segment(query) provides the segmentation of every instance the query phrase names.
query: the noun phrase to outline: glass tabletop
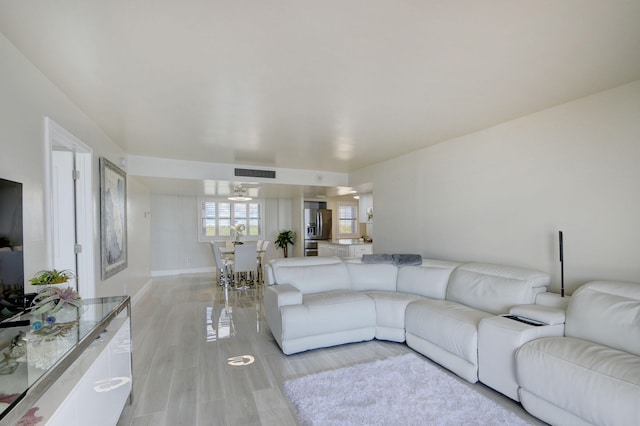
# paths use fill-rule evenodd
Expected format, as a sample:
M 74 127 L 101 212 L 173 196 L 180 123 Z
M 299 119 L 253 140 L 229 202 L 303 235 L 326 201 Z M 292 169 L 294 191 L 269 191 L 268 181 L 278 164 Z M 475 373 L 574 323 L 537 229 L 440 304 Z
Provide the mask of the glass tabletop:
M 67 307 L 53 314 L 33 315 L 27 312 L 3 322 L 0 331 L 0 419 L 35 385 L 44 377 L 50 375 L 64 359 L 76 350 L 89 344 L 96 334 L 100 325 L 107 323 L 129 304 L 129 296 L 117 296 L 82 300 L 81 308 Z

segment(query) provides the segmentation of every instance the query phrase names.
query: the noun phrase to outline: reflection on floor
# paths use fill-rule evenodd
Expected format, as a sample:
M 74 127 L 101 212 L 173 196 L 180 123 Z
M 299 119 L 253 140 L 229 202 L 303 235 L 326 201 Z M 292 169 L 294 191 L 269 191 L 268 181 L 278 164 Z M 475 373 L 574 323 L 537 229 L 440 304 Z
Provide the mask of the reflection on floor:
M 207 326 L 207 342 L 213 342 L 219 339 L 229 338 L 235 335 L 235 330 L 232 319 L 233 313 L 233 307 L 228 303 L 229 292 L 228 288 L 220 289 L 223 290 L 224 298 L 224 303 L 219 303 L 215 306 L 207 306 L 205 309 L 205 318 Z
M 134 404 L 125 407 L 118 425 L 154 426 L 195 425 L 297 425 L 294 411 L 282 394 L 281 387 L 285 380 L 310 374 L 404 354 L 411 351 L 406 345 L 380 341 L 366 342 L 316 350 L 289 356 L 283 355 L 267 328 L 264 319 L 261 287 L 240 291 L 224 288 L 217 285 L 213 274 L 155 278 L 151 289 L 132 309 L 134 352 Z M 526 414 L 519 405 L 480 384 L 472 386 L 535 424 L 542 424 Z

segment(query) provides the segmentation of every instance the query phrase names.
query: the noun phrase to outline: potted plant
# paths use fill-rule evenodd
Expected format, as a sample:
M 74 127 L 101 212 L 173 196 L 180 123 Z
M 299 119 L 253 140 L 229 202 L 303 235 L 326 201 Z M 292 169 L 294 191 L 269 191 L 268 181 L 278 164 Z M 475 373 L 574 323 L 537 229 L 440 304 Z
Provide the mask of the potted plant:
M 57 287 L 56 284 L 63 284 L 76 277 L 71 270 L 58 270 L 55 269 L 39 271 L 29 282 L 33 285 L 45 287 L 40 290 L 33 300 L 31 310 L 32 314 L 56 313 L 66 307 L 80 308 L 82 305 L 81 297 L 72 287 L 68 286 L 67 288 Z
M 291 230 L 287 230 L 285 231 L 281 231 L 274 242 L 275 246 L 283 249 L 285 259 L 288 256 L 288 245 L 294 245 L 295 243 L 296 233 Z
M 52 270 L 43 270 L 36 273 L 34 277 L 28 281 L 33 285 L 44 285 L 59 284 L 67 282 L 75 277 L 72 271 L 68 270 L 59 270 L 54 269 Z

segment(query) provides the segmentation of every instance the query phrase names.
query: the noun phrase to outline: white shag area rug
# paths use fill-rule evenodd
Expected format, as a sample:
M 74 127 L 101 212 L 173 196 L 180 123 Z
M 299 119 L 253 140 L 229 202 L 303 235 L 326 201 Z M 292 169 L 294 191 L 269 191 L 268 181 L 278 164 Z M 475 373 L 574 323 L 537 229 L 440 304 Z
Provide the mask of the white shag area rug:
M 440 369 L 418 355 L 412 353 L 369 363 L 310 375 L 286 381 L 284 385 L 284 392 L 296 408 L 301 422 L 305 425 L 504 425 L 531 425 L 520 417 Z

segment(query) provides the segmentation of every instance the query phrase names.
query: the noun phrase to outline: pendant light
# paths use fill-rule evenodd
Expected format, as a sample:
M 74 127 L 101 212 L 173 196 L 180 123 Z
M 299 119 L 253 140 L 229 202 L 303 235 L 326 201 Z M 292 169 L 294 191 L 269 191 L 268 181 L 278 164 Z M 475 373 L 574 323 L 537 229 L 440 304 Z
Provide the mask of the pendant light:
M 227 198 L 230 200 L 233 201 L 249 201 L 253 199 L 247 195 L 247 190 L 241 186 L 239 187 L 234 188 L 234 195 Z

